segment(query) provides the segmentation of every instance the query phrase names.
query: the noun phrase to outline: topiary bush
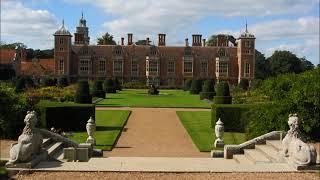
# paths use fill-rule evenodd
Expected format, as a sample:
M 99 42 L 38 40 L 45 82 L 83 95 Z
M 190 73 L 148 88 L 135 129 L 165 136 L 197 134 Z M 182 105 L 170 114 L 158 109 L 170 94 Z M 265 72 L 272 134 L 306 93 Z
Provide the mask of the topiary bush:
M 148 92 L 149 95 L 158 95 L 159 93 L 159 91 L 156 86 L 152 84 L 149 89 Z
M 114 83 L 115 82 L 111 79 L 106 79 L 104 82 L 104 91 L 107 93 L 116 93 L 116 89 Z
M 189 79 L 185 81 L 183 89 L 185 91 L 189 91 L 191 87 L 192 81 L 193 80 Z
M 78 83 L 78 87 L 76 93 L 75 92 L 74 102 L 78 103 L 87 104 L 91 104 L 92 102 L 92 98 L 89 91 L 89 86 L 88 81 L 84 80 L 82 80 Z
M 16 92 L 21 92 L 25 90 L 23 89 L 30 88 L 34 88 L 35 86 L 34 82 L 31 78 L 30 76 L 22 76 L 18 78 L 16 82 Z
M 44 87 L 51 86 L 55 86 L 56 84 L 55 80 L 52 78 L 47 76 L 47 77 L 42 78 L 41 81 L 41 85 Z
M 103 89 L 103 82 L 101 81 L 97 81 L 94 83 L 92 95 L 96 97 L 103 98 L 105 98 L 105 91 Z
M 116 79 L 115 77 L 114 82 L 115 89 L 121 91 L 122 89 L 122 88 L 121 84 L 117 78 Z
M 249 80 L 247 79 L 241 79 L 239 85 L 239 87 L 243 89 L 244 90 L 248 90 L 249 86 Z
M 222 81 L 218 83 L 217 88 L 217 92 L 215 97 L 214 98 L 214 103 L 217 104 L 231 104 L 232 102 L 232 97 L 230 96 L 229 85 L 227 82 L 223 81 Z
M 215 82 L 211 79 L 212 80 L 206 80 L 203 85 L 202 88 L 202 92 L 200 94 L 200 100 L 207 99 L 212 100 L 215 94 L 214 83 Z
M 198 79 L 193 79 L 191 84 L 190 93 L 191 94 L 199 94 L 201 91 L 202 81 Z
M 63 76 L 59 77 L 57 84 L 58 87 L 62 88 L 68 86 L 69 84 L 67 76 Z

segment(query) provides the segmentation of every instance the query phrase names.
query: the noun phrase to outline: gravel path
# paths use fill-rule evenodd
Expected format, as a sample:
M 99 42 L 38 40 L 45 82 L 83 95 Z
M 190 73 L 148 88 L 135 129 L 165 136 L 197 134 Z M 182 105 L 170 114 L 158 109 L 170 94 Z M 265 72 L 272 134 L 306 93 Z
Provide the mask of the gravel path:
M 97 108 L 97 110 L 120 109 L 128 109 L 132 111 L 129 119 L 114 149 L 110 152 L 105 152 L 104 156 L 119 156 L 142 157 L 210 157 L 209 153 L 200 153 L 197 148 L 192 141 L 192 140 L 176 115 L 176 111 L 211 111 L 208 109 L 200 109 L 166 108 Z
M 68 179 L 68 180 L 105 179 L 115 180 L 120 179 L 141 180 L 146 179 L 169 180 L 173 179 L 176 180 L 186 180 L 190 179 L 195 180 L 206 180 L 211 179 L 224 180 L 222 179 L 231 180 L 268 180 L 272 179 L 277 180 L 320 180 L 319 174 L 311 173 L 147 173 L 133 172 L 127 173 L 105 172 L 35 172 L 31 174 L 21 174 L 16 176 L 17 179 L 32 180 L 42 180 L 44 179 L 49 180 L 53 180 Z

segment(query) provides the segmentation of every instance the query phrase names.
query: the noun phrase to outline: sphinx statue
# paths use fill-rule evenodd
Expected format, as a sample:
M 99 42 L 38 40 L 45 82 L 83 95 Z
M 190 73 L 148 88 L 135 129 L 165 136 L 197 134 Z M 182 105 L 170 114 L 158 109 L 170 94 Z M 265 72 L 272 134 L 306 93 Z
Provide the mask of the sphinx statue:
M 10 158 L 7 164 L 8 165 L 9 165 L 28 162 L 35 158 L 36 155 L 39 155 L 42 149 L 41 147 L 43 138 L 42 138 L 41 134 L 35 131 L 35 126 L 37 122 L 37 116 L 35 111 L 28 111 L 26 116 L 24 120 L 25 126 L 22 133 L 18 138 L 18 142 L 11 145 L 10 154 Z
M 281 156 L 286 157 L 289 161 L 291 163 L 298 165 L 306 166 L 308 165 L 315 164 L 316 162 L 316 158 L 317 154 L 315 149 L 312 145 L 308 145 L 305 141 L 305 139 L 303 138 L 299 129 L 299 119 L 297 115 L 298 114 L 291 114 L 289 115 L 288 124 L 290 129 L 289 130 L 286 135 L 282 141 L 282 149 Z

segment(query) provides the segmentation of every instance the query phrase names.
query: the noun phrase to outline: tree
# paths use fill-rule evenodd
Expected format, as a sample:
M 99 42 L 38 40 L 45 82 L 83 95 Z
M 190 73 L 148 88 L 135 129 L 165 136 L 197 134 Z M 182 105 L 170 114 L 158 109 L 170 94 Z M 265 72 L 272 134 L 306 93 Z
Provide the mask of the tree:
M 298 73 L 302 72 L 301 62 L 299 58 L 294 54 L 289 51 L 275 51 L 272 56 L 268 58 L 268 59 L 270 66 L 270 74 L 274 76 L 275 75 L 281 74 L 284 73 L 288 73 L 292 72 L 294 73 Z
M 315 67 L 313 64 L 304 57 L 302 57 L 301 59 L 300 57 L 302 71 L 305 71 L 314 69 Z
M 255 50 L 255 59 L 256 57 L 255 66 L 255 78 L 258 79 L 264 79 L 268 77 L 269 75 L 270 77 L 270 72 L 269 63 L 266 59 L 264 55 L 265 54 L 263 54 L 257 50 Z
M 8 44 L 4 42 L 0 42 L 0 48 L 3 49 L 14 49 L 18 46 L 24 49 L 28 47 L 24 44 L 20 42 L 10 43 L 8 43 Z
M 146 45 L 146 40 L 139 40 L 134 44 L 139 45 Z M 149 41 L 149 45 L 151 42 L 153 41 Z
M 211 35 L 209 39 L 207 40 L 206 45 L 209 46 L 216 46 L 217 44 L 217 36 L 221 34 L 217 34 L 215 35 Z M 235 37 L 231 35 L 227 35 L 228 37 L 228 41 L 230 41 L 235 47 L 236 45 L 236 38 L 233 38 Z
M 97 44 L 100 45 L 116 45 L 116 43 L 113 39 L 113 37 L 114 36 L 110 35 L 107 31 L 103 36 L 97 39 Z

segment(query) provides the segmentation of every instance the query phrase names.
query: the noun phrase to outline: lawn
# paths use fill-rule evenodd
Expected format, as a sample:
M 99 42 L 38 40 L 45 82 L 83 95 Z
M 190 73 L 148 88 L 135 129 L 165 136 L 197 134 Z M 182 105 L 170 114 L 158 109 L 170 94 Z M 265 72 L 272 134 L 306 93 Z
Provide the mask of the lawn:
M 128 119 L 130 114 L 130 111 L 122 110 L 96 110 L 96 125 L 97 127 L 94 136 L 96 140 L 96 146 L 94 147 L 104 150 L 112 150 L 113 146 L 115 145 L 116 141 L 120 135 L 122 130 Z M 87 136 L 88 138 L 87 132 L 71 132 L 72 135 L 69 136 L 70 139 L 78 143 L 82 143 L 86 142 Z
M 160 90 L 160 95 L 148 95 L 147 89 L 126 89 L 115 94 L 106 94 L 107 98 L 97 103 L 96 106 L 117 107 L 166 107 L 197 108 L 209 108 L 209 103 L 203 100 L 199 100 L 199 95 L 191 95 L 188 91 L 178 90 Z
M 211 127 L 211 113 L 210 111 L 206 112 L 199 112 L 195 111 L 191 112 L 183 111 L 178 111 L 177 114 L 180 120 L 195 144 L 200 151 L 205 152 L 211 151 L 213 149 L 217 149 L 221 150 L 223 148 L 213 148 L 213 146 L 215 139 L 214 131 Z M 225 144 L 240 144 L 246 140 L 245 138 L 245 134 L 243 133 L 231 132 L 225 132 L 224 135 L 223 139 Z

